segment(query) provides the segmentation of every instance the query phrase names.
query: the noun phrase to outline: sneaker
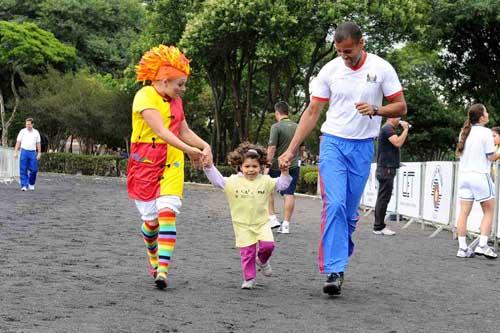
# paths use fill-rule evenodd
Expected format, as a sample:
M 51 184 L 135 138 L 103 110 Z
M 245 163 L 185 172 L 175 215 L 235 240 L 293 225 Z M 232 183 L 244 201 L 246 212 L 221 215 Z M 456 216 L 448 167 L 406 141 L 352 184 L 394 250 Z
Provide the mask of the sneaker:
M 341 287 L 343 283 L 344 277 L 343 271 L 339 273 L 333 273 L 329 274 L 325 283 L 323 287 L 323 292 L 330 295 L 340 295 L 341 293 Z
M 285 221 L 280 225 L 282 226 L 278 229 L 278 233 L 285 234 L 289 234 L 290 232 L 289 222 L 285 222 Z
M 251 279 L 251 280 L 246 281 L 245 280 L 241 286 L 241 289 L 252 289 L 254 288 L 256 284 L 256 280 L 255 279 Z
M 484 256 L 487 258 L 492 259 L 496 259 L 498 256 L 494 249 L 491 247 L 487 245 L 483 246 L 482 247 L 478 245 L 475 249 L 475 254 Z
M 155 283 L 158 289 L 162 290 L 166 288 L 167 286 L 167 277 L 166 273 L 161 272 L 157 274 L 155 279 Z
M 28 188 L 30 191 L 34 191 L 35 190 L 35 186 L 33 185 L 29 185 Z
M 281 225 L 280 221 L 276 217 L 274 218 L 269 218 L 269 222 L 271 229 L 279 228 Z
M 258 270 L 265 276 L 268 277 L 272 276 L 272 268 L 270 263 L 269 260 L 264 264 L 261 264 L 259 259 L 257 257 L 256 263 L 259 268 Z
M 386 226 L 386 228 L 376 231 L 378 230 L 373 230 L 373 233 L 377 235 L 392 236 L 394 236 L 396 233 L 388 228 Z
M 25 186 L 20 189 L 23 191 L 27 191 L 27 186 L 26 188 Z
M 475 254 L 474 253 L 470 247 L 465 248 L 467 249 L 463 249 L 459 248 L 459 249 L 456 256 L 460 258 L 469 258 L 474 257 Z

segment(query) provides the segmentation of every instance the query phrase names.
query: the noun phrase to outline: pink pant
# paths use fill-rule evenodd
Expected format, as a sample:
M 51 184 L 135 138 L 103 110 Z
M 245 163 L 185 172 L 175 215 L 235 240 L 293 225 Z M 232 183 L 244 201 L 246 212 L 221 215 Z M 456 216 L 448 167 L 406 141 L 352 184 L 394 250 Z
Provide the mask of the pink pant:
M 256 278 L 256 255 L 258 256 L 260 263 L 264 264 L 268 261 L 274 249 L 274 242 L 270 241 L 258 241 L 258 253 L 257 250 L 257 243 L 249 246 L 240 248 L 240 253 L 241 263 L 243 274 L 245 281 L 247 281 Z

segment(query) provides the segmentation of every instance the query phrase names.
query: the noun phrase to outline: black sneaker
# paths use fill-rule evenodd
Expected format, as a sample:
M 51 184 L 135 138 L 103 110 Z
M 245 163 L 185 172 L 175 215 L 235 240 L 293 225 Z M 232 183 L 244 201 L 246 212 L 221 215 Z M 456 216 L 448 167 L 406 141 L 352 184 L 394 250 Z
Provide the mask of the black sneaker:
M 323 292 L 330 295 L 340 295 L 341 293 L 341 287 L 343 283 L 344 277 L 343 271 L 339 273 L 333 273 L 329 274 L 325 283 L 323 287 Z

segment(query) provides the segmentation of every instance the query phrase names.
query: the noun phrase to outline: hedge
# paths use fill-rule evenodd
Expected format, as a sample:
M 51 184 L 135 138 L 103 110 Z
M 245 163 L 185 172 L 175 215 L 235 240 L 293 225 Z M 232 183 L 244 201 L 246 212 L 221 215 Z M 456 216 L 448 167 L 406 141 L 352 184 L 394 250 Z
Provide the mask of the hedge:
M 104 176 L 119 176 L 126 173 L 126 161 L 119 157 L 110 155 L 98 155 L 100 156 L 66 153 L 46 153 L 41 156 L 39 163 L 39 170 L 43 172 L 51 172 L 73 174 Z
M 127 168 L 127 160 L 120 157 L 109 155 L 89 155 L 66 153 L 47 153 L 42 155 L 39 165 L 39 170 L 43 172 L 50 172 L 102 176 L 126 176 Z M 300 168 L 300 174 L 297 186 L 296 192 L 302 193 L 317 194 L 318 166 L 304 166 Z M 188 160 L 186 160 L 185 167 L 185 181 L 189 182 L 204 183 L 209 183 L 203 171 L 192 168 Z M 235 173 L 235 168 L 225 165 L 216 166 L 224 177 Z

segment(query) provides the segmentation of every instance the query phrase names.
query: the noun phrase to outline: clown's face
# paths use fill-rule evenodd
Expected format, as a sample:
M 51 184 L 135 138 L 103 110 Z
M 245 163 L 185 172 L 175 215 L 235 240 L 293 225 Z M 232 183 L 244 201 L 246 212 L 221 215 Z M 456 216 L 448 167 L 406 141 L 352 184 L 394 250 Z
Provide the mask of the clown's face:
M 162 83 L 163 83 L 164 93 L 173 99 L 180 97 L 182 97 L 184 93 L 186 90 L 187 76 L 183 76 L 175 79 L 167 80 L 163 80 Z

